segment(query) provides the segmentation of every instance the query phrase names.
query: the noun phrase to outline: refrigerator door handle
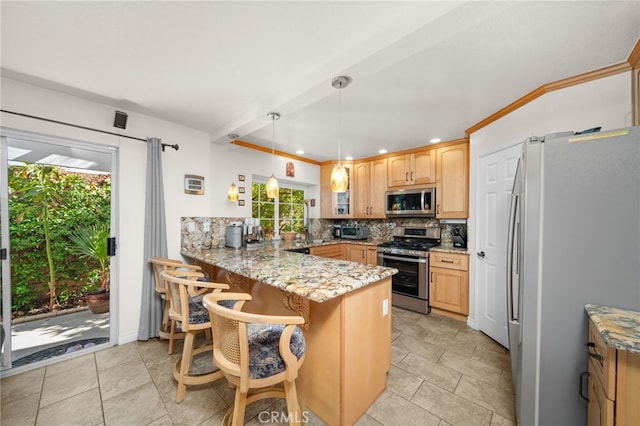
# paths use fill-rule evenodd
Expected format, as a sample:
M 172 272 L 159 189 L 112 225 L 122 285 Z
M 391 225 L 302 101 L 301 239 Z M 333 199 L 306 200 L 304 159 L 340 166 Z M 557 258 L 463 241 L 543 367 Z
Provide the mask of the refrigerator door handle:
M 519 238 L 520 234 L 519 213 L 519 194 L 512 194 L 511 200 L 508 235 L 507 260 L 507 297 L 509 321 L 519 321 L 519 305 L 518 301 L 519 295 Z

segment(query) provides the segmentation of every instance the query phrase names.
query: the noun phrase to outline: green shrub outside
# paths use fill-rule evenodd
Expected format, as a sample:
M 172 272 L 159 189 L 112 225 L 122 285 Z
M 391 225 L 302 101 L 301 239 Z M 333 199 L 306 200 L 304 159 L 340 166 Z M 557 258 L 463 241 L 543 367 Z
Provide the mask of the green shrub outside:
M 99 281 L 95 272 L 98 268 L 97 261 L 82 259 L 72 253 L 73 246 L 68 238 L 73 231 L 81 227 L 109 223 L 111 190 L 110 175 L 97 175 L 70 173 L 54 166 L 33 165 L 19 166 L 12 166 L 8 168 L 12 296 L 12 311 L 29 311 L 49 304 L 49 264 L 46 252 L 43 219 L 34 213 L 33 194 L 25 177 L 29 172 L 36 168 L 45 168 L 46 177 L 41 184 L 56 193 L 56 201 L 48 211 L 49 232 L 51 255 L 55 276 L 55 296 L 58 304 L 63 305 L 68 302 L 72 302 L 88 292 L 99 287 Z

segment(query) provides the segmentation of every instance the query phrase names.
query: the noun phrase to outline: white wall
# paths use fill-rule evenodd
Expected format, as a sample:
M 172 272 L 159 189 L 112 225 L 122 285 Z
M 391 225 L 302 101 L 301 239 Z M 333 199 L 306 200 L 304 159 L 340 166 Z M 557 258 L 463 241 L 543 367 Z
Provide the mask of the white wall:
M 254 176 L 266 180 L 273 172 L 281 186 L 285 184 L 304 187 L 306 198 L 316 198 L 316 207 L 310 208 L 309 217 L 318 218 L 320 213 L 319 190 L 319 184 L 320 166 L 284 157 L 276 156 L 274 162 L 271 154 L 243 147 L 228 145 L 212 145 L 211 154 L 211 174 L 216 186 L 212 188 L 212 217 L 251 217 L 251 187 Z M 236 203 L 227 201 L 227 191 L 233 180 L 237 186 L 244 186 L 246 193 L 239 196 L 239 200 L 245 199 L 245 206 L 241 207 Z M 285 176 L 286 165 L 289 161 L 294 163 L 295 174 L 293 178 Z M 238 175 L 245 175 L 245 181 L 240 183 L 237 179 Z
M 272 171 L 272 157 L 266 153 L 239 147 L 233 153 L 231 145 L 212 145 L 207 133 L 124 109 L 45 89 L 2 77 L 0 102 L 3 109 L 141 138 L 160 137 L 164 143 L 180 145 L 178 152 L 168 147 L 163 155 L 163 174 L 169 257 L 180 258 L 180 218 L 185 216 L 196 217 L 251 217 L 251 190 L 252 174 L 270 176 Z M 117 322 L 117 339 L 120 344 L 135 340 L 137 336 L 144 259 L 143 254 L 146 165 L 146 144 L 143 142 L 2 113 L 0 125 L 6 128 L 26 131 L 91 143 L 116 147 L 118 151 L 118 211 L 119 223 L 115 234 L 118 238 L 118 250 L 115 262 L 117 273 L 112 279 L 113 291 L 118 299 Z M 276 156 L 275 169 L 277 179 L 300 185 L 311 185 L 308 198 L 319 198 L 319 166 Z M 226 195 L 228 187 L 238 174 L 245 174 L 246 206 L 240 207 L 227 201 Z M 184 194 L 184 174 L 202 175 L 205 179 L 205 195 Z M 122 130 L 112 127 L 116 109 L 128 113 L 127 130 Z M 285 164 L 288 160 L 295 163 L 295 178 L 285 178 Z M 310 213 L 312 217 L 318 217 L 320 202 Z
M 630 126 L 632 122 L 631 74 L 628 72 L 592 81 L 546 94 L 470 135 L 470 215 L 468 223 L 470 262 L 470 305 L 469 324 L 475 323 L 475 300 L 474 296 L 476 252 L 483 249 L 476 246 L 476 206 L 477 168 L 478 162 L 481 157 L 521 142 L 529 136 L 542 136 L 546 134 L 570 130 L 578 131 L 600 126 L 605 130 Z
M 127 129 L 121 132 L 127 135 L 144 138 L 153 136 L 161 138 L 165 143 L 181 145 L 178 152 L 168 148 L 163 155 L 163 174 L 165 194 L 169 255 L 175 257 L 179 255 L 180 217 L 185 215 L 209 216 L 211 208 L 211 191 L 202 196 L 186 195 L 183 189 L 184 174 L 198 174 L 210 181 L 208 158 L 210 150 L 209 134 L 129 111 L 44 89 L 12 80 L 3 78 L 1 100 L 3 109 L 52 119 L 113 132 L 120 130 L 113 127 L 114 111 L 118 109 L 128 113 Z M 142 142 L 2 113 L 2 127 L 50 135 L 103 145 L 118 147 L 119 207 L 119 223 L 116 233 L 118 237 L 117 276 L 113 277 L 114 291 L 118 299 L 117 324 L 118 343 L 135 340 L 137 336 L 143 264 L 143 252 L 146 164 L 146 144 Z

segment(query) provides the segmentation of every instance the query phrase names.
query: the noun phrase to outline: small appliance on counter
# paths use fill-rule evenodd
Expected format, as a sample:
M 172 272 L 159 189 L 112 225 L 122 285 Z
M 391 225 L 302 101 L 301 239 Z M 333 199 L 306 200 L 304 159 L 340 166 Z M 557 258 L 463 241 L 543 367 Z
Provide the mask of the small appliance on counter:
M 341 238 L 341 232 L 342 226 L 338 224 L 334 224 L 333 226 L 332 233 L 333 238 Z
M 451 230 L 452 239 L 453 243 L 453 247 L 458 248 L 467 248 L 467 240 L 466 231 L 463 229 L 459 229 L 455 228 Z
M 368 227 L 361 227 L 357 225 L 351 226 L 343 225 L 341 229 L 341 238 L 344 239 L 365 240 L 369 238 L 370 234 L 370 231 Z
M 243 229 L 242 224 L 233 223 L 225 228 L 225 246 L 232 248 L 240 248 L 242 245 L 243 233 Z

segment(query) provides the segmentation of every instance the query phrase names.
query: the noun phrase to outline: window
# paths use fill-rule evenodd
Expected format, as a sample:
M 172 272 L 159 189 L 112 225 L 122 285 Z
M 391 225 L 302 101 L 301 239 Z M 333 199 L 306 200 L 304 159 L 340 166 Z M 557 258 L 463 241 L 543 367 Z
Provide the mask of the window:
M 252 183 L 252 218 L 259 218 L 264 234 L 268 236 L 273 235 L 276 224 L 279 226 L 281 232 L 289 231 L 302 232 L 304 228 L 304 190 L 290 187 L 280 187 L 279 198 L 275 199 L 268 198 L 266 195 L 266 183 Z M 276 222 L 276 214 L 278 218 Z

